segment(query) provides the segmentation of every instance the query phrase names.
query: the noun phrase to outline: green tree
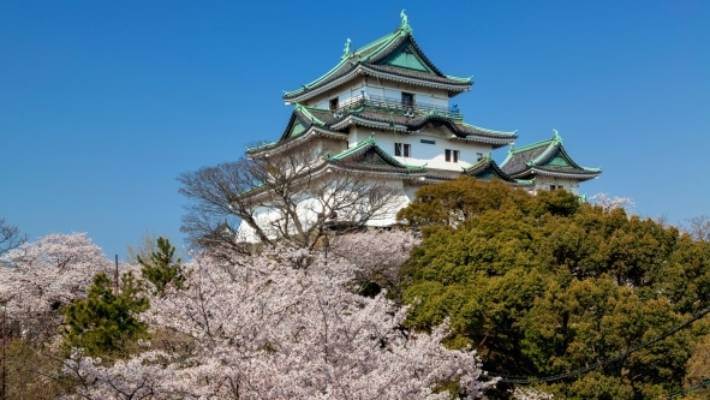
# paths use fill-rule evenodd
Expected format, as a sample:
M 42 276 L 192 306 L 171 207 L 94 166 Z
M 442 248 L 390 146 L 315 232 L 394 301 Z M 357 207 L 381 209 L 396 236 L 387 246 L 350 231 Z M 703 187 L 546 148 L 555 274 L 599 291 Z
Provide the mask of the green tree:
M 142 292 L 139 281 L 136 281 L 131 273 L 125 273 L 122 277 L 122 281 L 118 293 L 113 293 L 111 280 L 104 273 L 100 273 L 95 276 L 91 285 L 88 289 L 87 297 L 70 303 L 64 310 L 64 324 L 65 328 L 63 336 L 65 349 L 82 348 L 88 355 L 113 357 L 123 355 L 137 340 L 147 338 L 147 326 L 138 319 L 138 315 L 149 308 L 149 302 Z
M 448 318 L 453 332 L 450 344 L 456 346 L 473 345 L 478 349 L 488 370 L 536 378 L 566 373 L 602 363 L 594 371 L 548 385 L 547 389 L 562 398 L 634 399 L 664 396 L 681 388 L 693 345 L 708 329 L 707 319 L 641 349 L 628 353 L 635 346 L 649 341 L 690 319 L 692 314 L 707 307 L 710 294 L 710 245 L 648 219 L 627 215 L 623 209 L 606 209 L 583 203 L 574 195 L 564 191 L 542 192 L 534 196 L 502 184 L 463 179 L 422 188 L 410 206 L 400 212 L 399 218 L 421 229 L 424 239 L 402 270 L 402 299 L 411 305 L 408 323 L 412 328 L 427 329 Z
M 171 244 L 167 238 L 159 237 L 156 242 L 157 248 L 151 252 L 149 260 L 137 255 L 137 260 L 142 267 L 141 271 L 144 278 L 153 284 L 155 294 L 162 295 L 167 287 L 171 284 L 181 289 L 186 279 L 180 259 L 174 259 L 175 249 Z

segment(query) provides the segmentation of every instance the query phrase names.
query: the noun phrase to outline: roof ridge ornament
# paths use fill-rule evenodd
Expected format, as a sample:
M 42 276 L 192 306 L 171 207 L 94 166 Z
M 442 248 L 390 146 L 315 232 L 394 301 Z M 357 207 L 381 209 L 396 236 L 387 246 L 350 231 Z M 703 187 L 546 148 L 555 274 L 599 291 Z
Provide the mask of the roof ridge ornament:
M 560 143 L 560 145 L 563 141 L 561 135 L 560 135 L 558 130 L 553 128 L 553 139 L 556 143 Z
M 405 32 L 412 33 L 412 29 L 408 21 L 408 17 L 406 13 L 406 9 L 402 9 L 400 13 L 401 22 L 400 25 L 399 29 Z
M 351 40 L 350 38 L 346 38 L 342 56 L 341 55 L 341 60 L 343 60 L 347 58 L 351 55 Z

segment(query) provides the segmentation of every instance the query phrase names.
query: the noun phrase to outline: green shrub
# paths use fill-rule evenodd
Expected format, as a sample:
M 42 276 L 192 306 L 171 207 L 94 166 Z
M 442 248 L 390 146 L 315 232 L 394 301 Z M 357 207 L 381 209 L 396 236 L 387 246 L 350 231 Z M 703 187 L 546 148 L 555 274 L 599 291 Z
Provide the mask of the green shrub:
M 119 292 L 114 294 L 111 280 L 103 273 L 99 273 L 94 278 L 87 291 L 87 298 L 76 300 L 64 308 L 64 346 L 67 350 L 71 348 L 82 348 L 90 356 L 120 356 L 126 353 L 130 346 L 138 340 L 148 337 L 146 325 L 138 319 L 138 314 L 148 309 L 149 303 L 142 293 L 140 283 L 129 273 L 123 274 Z

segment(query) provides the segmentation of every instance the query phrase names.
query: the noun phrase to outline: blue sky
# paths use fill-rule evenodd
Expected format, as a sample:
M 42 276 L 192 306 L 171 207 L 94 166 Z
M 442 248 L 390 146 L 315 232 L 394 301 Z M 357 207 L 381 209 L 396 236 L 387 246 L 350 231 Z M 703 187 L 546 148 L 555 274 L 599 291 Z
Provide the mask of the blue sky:
M 179 227 L 185 201 L 178 195 L 176 177 L 182 172 L 241 157 L 246 143 L 278 137 L 290 113 L 280 97 L 283 90 L 293 89 L 326 71 L 339 59 L 346 36 L 356 47 L 397 28 L 400 8 L 406 8 L 418 42 L 434 62 L 448 74 L 475 76 L 474 90 L 455 99 L 469 122 L 500 130 L 519 129 L 519 145 L 550 137 L 552 128 L 559 129 L 572 154 L 582 164 L 604 168 L 604 175 L 583 187 L 588 194 L 601 192 L 632 197 L 640 214 L 665 217 L 676 224 L 698 214 L 710 214 L 710 1 L 481 2 L 392 2 L 362 0 L 355 2 L 184 2 L 4 1 L 0 3 L 0 214 L 34 238 L 52 232 L 87 232 L 110 254 L 125 255 L 126 245 L 138 243 L 145 234 L 164 234 L 181 243 Z

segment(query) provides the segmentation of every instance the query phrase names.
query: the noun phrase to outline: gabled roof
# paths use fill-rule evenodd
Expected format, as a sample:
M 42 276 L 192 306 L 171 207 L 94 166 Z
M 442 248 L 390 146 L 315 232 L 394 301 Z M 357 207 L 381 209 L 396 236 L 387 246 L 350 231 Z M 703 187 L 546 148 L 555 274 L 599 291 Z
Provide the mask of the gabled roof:
M 358 75 L 367 75 L 377 77 L 381 79 L 409 83 L 448 90 L 452 95 L 469 89 L 472 83 L 470 78 L 447 76 L 437 68 L 423 52 L 413 37 L 411 28 L 404 15 L 402 24 L 393 32 L 365 45 L 352 53 L 349 48 L 349 38 L 341 61 L 323 75 L 297 89 L 285 92 L 283 98 L 288 101 L 299 102 L 307 99 L 324 91 L 348 81 Z
M 577 180 L 586 180 L 591 179 L 601 174 L 601 169 L 584 167 L 573 160 L 563 145 L 562 139 L 555 129 L 553 138 L 518 148 L 511 147 L 507 157 L 501 166 L 502 170 L 513 178 L 524 178 L 536 175 L 544 175 Z
M 427 169 L 423 166 L 412 166 L 401 163 L 378 146 L 373 137 L 371 137 L 360 142 L 354 146 L 335 155 L 329 156 L 327 160 L 329 164 L 345 168 L 351 170 L 359 170 L 377 172 L 404 174 L 408 175 L 417 174 L 424 174 Z
M 307 108 L 300 105 L 296 104 L 293 112 L 287 124 L 285 129 L 280 138 L 279 142 L 294 138 L 302 134 L 312 126 L 323 126 L 326 124 L 317 115 Z
M 274 151 L 282 148 L 282 145 L 297 144 L 311 139 L 315 136 L 323 136 L 338 139 L 347 140 L 347 136 L 342 132 L 333 131 L 329 129 L 328 122 L 332 122 L 333 118 L 332 113 L 326 110 L 312 109 L 296 104 L 283 132 L 278 140 L 273 142 L 263 144 L 247 149 L 247 153 L 253 156 L 257 154 Z
M 514 182 L 516 181 L 503 171 L 491 157 L 490 153 L 486 153 L 486 155 L 477 162 L 464 170 L 464 174 L 466 175 L 485 180 L 498 179 L 508 182 Z

